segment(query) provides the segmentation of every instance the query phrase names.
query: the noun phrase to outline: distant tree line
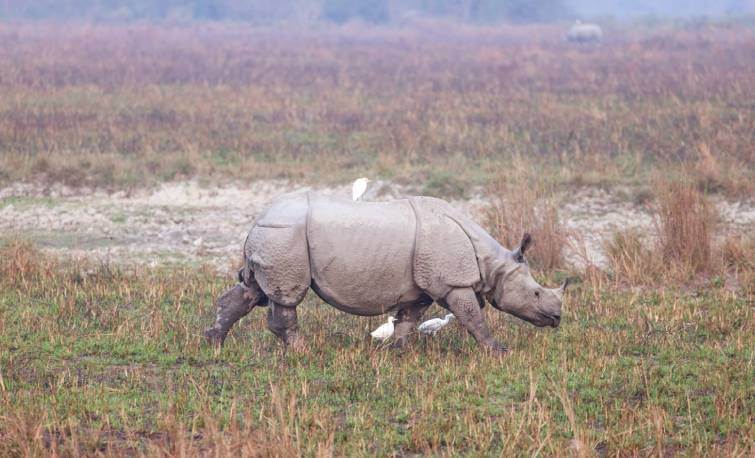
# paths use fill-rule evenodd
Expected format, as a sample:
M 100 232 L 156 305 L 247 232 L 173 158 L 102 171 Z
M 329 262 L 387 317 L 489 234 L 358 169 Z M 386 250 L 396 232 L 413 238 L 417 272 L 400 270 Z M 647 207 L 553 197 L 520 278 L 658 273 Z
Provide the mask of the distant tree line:
M 11 20 L 27 19 L 36 20 L 63 19 L 78 19 L 103 21 L 154 20 L 233 20 L 263 23 L 286 21 L 306 22 L 325 21 L 340 23 L 357 20 L 373 23 L 399 22 L 424 17 L 446 17 L 459 20 L 484 23 L 506 21 L 523 22 L 556 20 L 568 17 L 570 12 L 564 0 L 281 0 L 277 1 L 265 0 L 0 0 L 0 19 Z

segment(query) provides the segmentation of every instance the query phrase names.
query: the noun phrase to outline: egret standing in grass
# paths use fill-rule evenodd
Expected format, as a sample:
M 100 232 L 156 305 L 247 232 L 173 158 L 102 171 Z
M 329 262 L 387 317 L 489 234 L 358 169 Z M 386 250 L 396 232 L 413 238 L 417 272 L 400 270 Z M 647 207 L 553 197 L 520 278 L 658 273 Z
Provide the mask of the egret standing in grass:
M 438 318 L 430 319 L 420 324 L 417 329 L 420 333 L 428 335 L 434 335 L 441 329 L 447 325 L 454 316 L 453 314 L 447 314 L 444 319 Z
M 382 341 L 386 340 L 392 336 L 394 332 L 394 326 L 393 322 L 397 319 L 392 316 L 388 318 L 388 322 L 380 326 L 372 332 L 371 331 L 371 336 L 375 339 Z
M 364 177 L 361 177 L 354 181 L 352 188 L 352 197 L 354 201 L 360 200 L 366 191 L 368 184 L 370 180 Z

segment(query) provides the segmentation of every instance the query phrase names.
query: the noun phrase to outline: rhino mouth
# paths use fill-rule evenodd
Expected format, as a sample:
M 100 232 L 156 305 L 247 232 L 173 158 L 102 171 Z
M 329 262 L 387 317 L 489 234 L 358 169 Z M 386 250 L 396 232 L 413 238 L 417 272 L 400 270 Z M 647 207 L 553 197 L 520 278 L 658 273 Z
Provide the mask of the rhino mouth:
M 560 315 L 550 315 L 545 313 L 539 312 L 536 313 L 536 317 L 530 317 L 511 311 L 506 310 L 500 307 L 498 303 L 492 298 L 489 301 L 493 307 L 500 311 L 505 312 L 539 327 L 544 327 L 549 326 L 556 329 L 560 324 Z
M 560 316 L 556 315 L 550 315 L 542 313 L 539 314 L 541 319 L 545 324 L 541 325 L 544 326 L 549 326 L 553 328 L 557 328 L 559 326 L 560 322 Z

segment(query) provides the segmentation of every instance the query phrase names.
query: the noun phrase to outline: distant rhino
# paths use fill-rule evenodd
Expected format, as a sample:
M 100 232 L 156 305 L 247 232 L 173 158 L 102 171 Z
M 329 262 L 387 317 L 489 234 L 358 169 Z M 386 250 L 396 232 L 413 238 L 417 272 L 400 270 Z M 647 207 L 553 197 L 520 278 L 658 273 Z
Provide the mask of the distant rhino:
M 478 225 L 439 198 L 415 197 L 387 202 L 358 202 L 306 193 L 286 195 L 275 202 L 256 220 L 244 244 L 244 265 L 239 272 L 239 282 L 217 299 L 217 320 L 204 334 L 210 342 L 221 346 L 232 325 L 255 307 L 268 305 L 268 328 L 294 349 L 302 343 L 297 331 L 297 307 L 310 287 L 325 301 L 338 309 L 355 315 L 370 316 L 396 311 L 395 345 L 402 346 L 424 312 L 434 301 L 454 314 L 479 344 L 496 351 L 506 351 L 506 347 L 493 338 L 481 312 L 486 299 L 496 308 L 539 326 L 558 327 L 566 282 L 558 289 L 546 289 L 533 280 L 524 254 L 532 240 L 527 234 L 514 252 L 505 249 Z
M 597 42 L 601 40 L 603 36 L 602 28 L 598 24 L 584 23 L 578 20 L 572 25 L 567 34 L 567 40 L 573 42 Z

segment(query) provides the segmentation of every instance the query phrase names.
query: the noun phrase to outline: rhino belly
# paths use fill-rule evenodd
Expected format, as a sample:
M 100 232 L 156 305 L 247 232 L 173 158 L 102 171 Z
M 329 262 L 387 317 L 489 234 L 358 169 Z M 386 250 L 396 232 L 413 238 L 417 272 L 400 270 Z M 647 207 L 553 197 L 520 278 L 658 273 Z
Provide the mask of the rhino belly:
M 407 201 L 379 202 L 355 202 L 322 198 L 310 203 L 310 214 L 307 226 L 309 250 L 313 288 L 326 302 L 346 312 L 359 315 L 378 315 L 389 311 L 398 305 L 415 301 L 422 296 L 422 291 L 415 285 L 412 272 L 415 229 L 415 219 L 413 211 Z

